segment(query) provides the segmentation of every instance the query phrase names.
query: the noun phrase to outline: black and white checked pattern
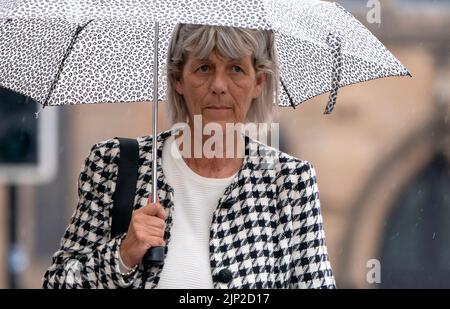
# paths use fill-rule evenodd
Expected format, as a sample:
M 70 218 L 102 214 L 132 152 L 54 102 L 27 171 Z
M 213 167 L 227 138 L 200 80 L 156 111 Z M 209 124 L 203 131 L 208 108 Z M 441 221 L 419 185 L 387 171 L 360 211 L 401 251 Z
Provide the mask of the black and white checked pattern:
M 277 160 L 272 164 L 262 167 L 263 157 L 249 154 L 275 152 L 269 147 L 246 136 L 246 154 L 243 166 L 218 202 L 210 229 L 210 259 L 214 288 L 335 288 L 335 283 L 328 257 L 315 170 L 310 163 L 277 151 Z M 115 138 L 94 145 L 86 159 L 79 178 L 79 204 L 62 239 L 60 249 L 53 255 L 53 263 L 44 275 L 43 284 L 44 288 L 154 288 L 157 284 L 163 266 L 152 266 L 145 274 L 142 264 L 133 278 L 123 281 L 118 268 L 118 254 L 121 241 L 125 233 L 110 240 L 111 212 L 117 176 L 119 152 L 119 141 Z M 139 173 L 135 201 L 135 209 L 145 206 L 151 191 L 151 136 L 145 136 L 138 139 L 140 147 Z M 170 211 L 166 222 L 165 241 L 169 244 L 173 209 L 173 189 L 166 183 L 161 164 L 163 142 L 178 129 L 162 132 L 158 137 L 158 193 L 161 204 Z M 221 283 L 219 274 L 224 268 L 231 272 L 231 280 L 226 283 Z M 67 273 L 78 273 L 81 278 L 68 278 Z M 81 269 L 68 271 L 68 266 L 78 265 Z

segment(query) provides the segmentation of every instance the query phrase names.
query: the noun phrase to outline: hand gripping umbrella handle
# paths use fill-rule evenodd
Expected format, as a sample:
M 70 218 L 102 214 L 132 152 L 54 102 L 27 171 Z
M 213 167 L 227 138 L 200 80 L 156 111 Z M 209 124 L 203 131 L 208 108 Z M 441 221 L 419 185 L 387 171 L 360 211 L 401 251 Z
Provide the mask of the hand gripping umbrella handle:
M 148 250 L 144 256 L 142 260 L 143 264 L 146 266 L 158 265 L 162 265 L 164 262 L 164 256 L 165 252 L 164 247 L 158 246 L 157 247 L 153 247 Z M 152 194 L 152 200 L 155 201 L 157 200 L 156 196 L 156 190 L 154 190 L 155 194 Z M 145 206 L 148 207 L 156 207 L 154 206 Z
M 153 247 L 148 250 L 144 256 L 142 260 L 143 264 L 147 266 L 158 265 L 160 265 L 164 263 L 164 254 L 165 252 L 164 247 L 159 246 L 157 247 Z M 157 200 L 156 195 L 156 191 L 154 187 L 154 195 L 152 192 L 152 200 L 155 201 Z M 154 206 L 145 206 L 148 207 L 156 207 Z M 156 161 L 155 158 L 154 161 Z

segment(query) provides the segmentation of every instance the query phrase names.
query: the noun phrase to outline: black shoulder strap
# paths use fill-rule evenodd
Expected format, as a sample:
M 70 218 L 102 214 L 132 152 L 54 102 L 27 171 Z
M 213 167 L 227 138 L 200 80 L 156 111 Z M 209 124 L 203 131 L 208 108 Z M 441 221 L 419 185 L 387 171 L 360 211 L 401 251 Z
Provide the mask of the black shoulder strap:
M 118 172 L 116 187 L 113 199 L 112 219 L 111 238 L 113 238 L 123 233 L 127 232 L 133 209 L 138 175 L 139 147 L 138 143 L 136 139 L 122 138 L 118 138 L 120 145 L 120 154 Z

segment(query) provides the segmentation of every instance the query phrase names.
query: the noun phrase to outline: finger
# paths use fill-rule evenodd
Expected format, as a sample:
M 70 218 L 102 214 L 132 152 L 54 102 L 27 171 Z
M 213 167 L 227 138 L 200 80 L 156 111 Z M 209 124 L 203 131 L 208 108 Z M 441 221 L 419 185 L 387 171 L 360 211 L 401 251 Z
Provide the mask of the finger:
M 139 208 L 142 210 L 140 211 L 144 213 L 147 215 L 153 216 L 157 216 L 160 207 L 161 209 L 162 207 L 162 205 L 158 203 L 150 203 L 146 205 L 148 206 L 143 207 Z
M 148 204 L 154 204 L 153 200 L 151 199 L 153 199 L 152 194 L 150 194 L 148 200 Z M 159 197 L 157 194 L 156 199 L 156 203 L 159 203 Z
M 154 214 L 154 210 L 150 209 L 151 208 L 156 208 L 155 206 L 152 206 L 148 207 L 144 207 L 138 211 L 141 211 L 135 215 L 132 219 L 134 223 L 134 225 L 139 226 L 154 226 L 160 228 L 164 228 L 165 226 L 165 221 Z
M 147 206 L 149 206 L 154 207 L 155 205 L 160 203 L 159 196 L 156 197 L 156 203 L 152 202 L 152 196 L 151 194 L 148 198 L 148 201 Z M 151 214 L 154 215 L 156 214 L 156 210 L 154 213 Z
M 156 216 L 157 212 L 158 214 L 158 209 L 155 204 L 149 204 L 149 205 L 142 207 L 138 210 L 141 213 L 147 216 Z
M 162 238 L 158 237 L 148 237 L 142 244 L 146 250 L 150 249 L 153 247 L 165 246 L 165 242 Z
M 166 212 L 164 208 L 161 204 L 157 204 L 157 212 L 156 216 L 163 220 L 167 219 L 166 218 Z
M 157 237 L 164 238 L 165 230 L 158 227 L 152 226 L 145 226 L 143 229 L 145 233 L 148 237 Z
M 147 248 L 151 247 L 155 247 L 164 246 L 166 245 L 165 241 L 160 237 L 150 237 L 149 239 Z
M 158 203 L 152 204 L 154 203 L 151 203 L 146 206 L 141 208 L 140 211 L 141 212 L 145 214 L 145 215 L 154 216 L 161 217 L 159 218 L 165 219 L 165 213 L 164 216 L 161 216 L 161 211 L 164 212 L 166 212 L 165 211 L 162 205 Z
M 159 229 L 165 229 L 166 224 L 164 220 L 158 217 L 154 216 L 146 216 L 144 219 L 143 223 L 142 225 L 150 227 L 155 227 Z

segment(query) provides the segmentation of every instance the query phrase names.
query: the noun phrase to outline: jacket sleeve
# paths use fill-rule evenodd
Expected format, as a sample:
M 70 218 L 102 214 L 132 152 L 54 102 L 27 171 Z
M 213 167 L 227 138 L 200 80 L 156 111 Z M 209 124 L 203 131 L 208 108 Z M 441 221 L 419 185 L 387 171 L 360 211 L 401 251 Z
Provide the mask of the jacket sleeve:
M 307 161 L 302 161 L 303 163 L 297 169 L 298 185 L 292 208 L 293 230 L 292 237 L 292 249 L 293 267 L 290 288 L 336 288 L 335 282 L 328 256 L 323 223 L 321 212 L 318 188 L 316 174 L 314 167 Z
M 107 166 L 101 151 L 105 152 L 105 144 L 96 144 L 92 148 L 82 168 L 78 181 L 78 188 L 79 202 L 61 241 L 59 250 L 53 255 L 52 264 L 45 274 L 43 280 L 43 288 L 117 288 L 130 286 L 135 278 L 129 278 L 126 282 L 119 271 L 119 252 L 120 244 L 124 234 L 110 240 L 109 212 L 106 208 L 103 197 L 109 188 L 107 188 L 108 173 L 106 170 Z

